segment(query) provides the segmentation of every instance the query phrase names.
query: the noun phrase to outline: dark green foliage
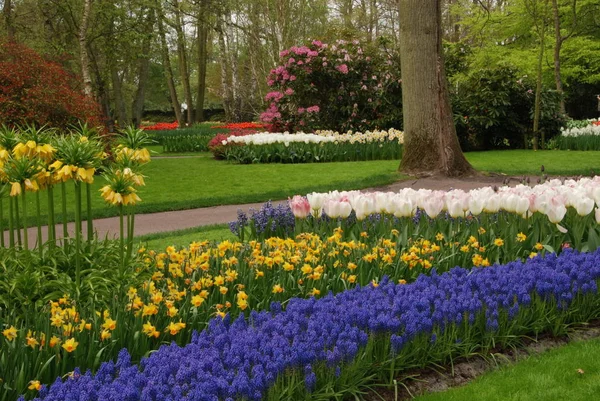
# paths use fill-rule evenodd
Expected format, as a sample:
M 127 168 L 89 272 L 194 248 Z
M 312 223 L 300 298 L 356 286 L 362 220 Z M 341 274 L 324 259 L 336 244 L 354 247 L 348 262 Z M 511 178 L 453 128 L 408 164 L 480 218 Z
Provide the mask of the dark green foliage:
M 517 70 L 511 67 L 499 66 L 471 72 L 466 78 L 455 83 L 452 103 L 458 136 L 463 150 L 482 150 L 504 148 L 523 148 L 525 144 L 525 135 L 532 136 L 533 114 L 535 95 L 535 82 L 526 76 L 521 76 Z M 560 128 L 564 123 L 564 117 L 559 114 L 559 95 L 554 91 L 543 88 L 540 127 L 539 136 L 543 130 L 547 140 L 560 133 Z

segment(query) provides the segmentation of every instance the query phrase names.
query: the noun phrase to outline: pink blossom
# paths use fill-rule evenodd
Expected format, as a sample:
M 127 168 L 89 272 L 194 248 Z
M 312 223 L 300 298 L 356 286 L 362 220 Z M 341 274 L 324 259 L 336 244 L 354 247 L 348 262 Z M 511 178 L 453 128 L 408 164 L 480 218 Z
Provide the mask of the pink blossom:
M 285 94 L 289 96 L 292 96 L 290 95 L 294 94 L 294 90 L 292 88 L 288 88 L 285 90 Z
M 327 67 L 328 63 L 326 62 L 324 62 L 322 63 L 323 67 Z
M 289 79 L 290 81 L 294 81 L 296 80 L 296 76 L 295 75 L 291 75 L 290 77 L 289 75 Z
M 303 114 L 305 112 L 305 108 L 301 107 L 299 107 L 297 111 L 299 115 L 300 114 Z
M 320 107 L 317 105 L 313 105 L 315 106 L 308 107 L 306 110 L 307 113 L 318 113 L 320 111 Z
M 309 51 L 307 54 L 307 56 L 312 57 L 316 57 L 318 56 L 318 52 L 316 51 Z
M 265 96 L 265 100 L 269 101 L 270 100 L 277 102 L 281 100 L 283 98 L 284 94 L 280 92 L 276 91 L 274 91 L 267 93 L 267 95 Z
M 288 50 L 284 50 L 280 52 L 279 55 L 282 58 L 288 55 L 289 53 L 289 51 Z
M 288 65 L 291 64 L 295 63 L 295 59 L 291 57 L 288 59 Z
M 348 66 L 346 64 L 342 64 L 337 66 L 336 65 L 336 69 L 343 74 L 348 74 L 349 70 L 348 71 Z
M 291 199 L 288 198 L 288 203 L 295 217 L 303 219 L 309 215 L 311 209 L 308 201 L 304 196 L 296 195 Z
M 322 47 L 323 45 L 323 43 L 322 42 L 318 40 L 315 40 L 311 43 L 315 46 L 318 47 Z
M 301 60 L 300 59 L 297 63 L 297 65 L 302 65 L 305 63 Z
M 268 86 L 273 86 L 275 82 L 274 80 L 268 80 L 267 83 Z

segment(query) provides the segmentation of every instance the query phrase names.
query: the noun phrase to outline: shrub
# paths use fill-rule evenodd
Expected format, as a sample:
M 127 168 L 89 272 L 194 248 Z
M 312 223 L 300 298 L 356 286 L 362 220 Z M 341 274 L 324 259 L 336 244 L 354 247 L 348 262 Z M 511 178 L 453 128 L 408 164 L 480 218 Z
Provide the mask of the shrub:
M 506 147 L 515 148 L 524 148 L 524 134 L 530 133 L 533 122 L 533 116 L 535 96 L 535 82 L 526 76 L 520 78 L 517 70 L 511 67 L 501 66 L 474 71 L 463 80 L 458 81 L 457 90 L 452 97 L 453 108 L 458 136 L 463 150 L 490 149 Z M 547 140 L 558 134 L 565 118 L 559 112 L 559 95 L 554 91 L 544 89 L 542 93 L 542 101 L 540 125 L 540 131 L 544 132 Z
M 49 127 L 66 128 L 83 122 L 91 126 L 98 126 L 102 124 L 99 105 L 93 100 L 83 95 L 74 85 L 76 80 L 58 64 L 48 61 L 32 50 L 22 45 L 12 43 L 0 45 L 0 121 L 10 126 L 31 124 L 40 126 L 45 125 Z
M 371 47 L 363 46 L 358 41 L 348 42 L 339 40 L 331 46 L 315 40 L 307 46 L 293 47 L 280 53 L 281 65 L 272 70 L 268 78 L 268 84 L 273 90 L 265 96 L 269 106 L 261 116 L 263 122 L 271 124 L 271 131 L 291 131 L 301 130 L 307 132 L 317 129 L 352 130 L 386 129 L 391 127 L 402 128 L 401 107 L 401 83 L 397 66 L 396 55 L 385 53 L 383 44 Z

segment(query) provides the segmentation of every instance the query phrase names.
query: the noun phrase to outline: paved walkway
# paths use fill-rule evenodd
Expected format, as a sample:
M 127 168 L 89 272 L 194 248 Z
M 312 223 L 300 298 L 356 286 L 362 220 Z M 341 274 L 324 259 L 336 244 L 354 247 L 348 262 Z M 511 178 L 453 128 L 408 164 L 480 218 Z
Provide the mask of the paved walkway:
M 259 209 L 264 202 L 259 203 L 236 205 L 227 205 L 195 209 L 136 215 L 135 226 L 135 236 L 155 233 L 172 231 L 206 225 L 227 223 L 237 219 L 237 211 L 241 209 L 247 213 L 250 208 Z M 490 177 L 479 176 L 468 178 L 457 179 L 441 178 L 425 178 L 405 180 L 383 187 L 366 189 L 363 191 L 397 191 L 402 188 L 411 187 L 417 189 L 422 188 L 440 190 L 461 189 L 466 190 L 495 185 L 501 186 L 507 177 L 503 176 L 496 176 Z M 94 220 L 94 228 L 100 238 L 113 238 L 119 235 L 119 217 L 113 217 Z M 33 227 L 28 232 L 30 244 L 34 245 L 37 239 L 37 228 Z M 510 178 L 510 184 L 513 185 L 520 182 L 520 178 Z M 57 237 L 62 235 L 62 225 L 57 225 Z M 70 234 L 74 234 L 74 223 L 68 224 Z M 46 241 L 47 228 L 43 226 L 42 237 Z M 87 223 L 83 222 L 83 230 L 85 236 Z M 281 200 L 272 202 L 276 204 L 286 202 Z M 8 241 L 8 233 L 4 232 L 4 236 Z

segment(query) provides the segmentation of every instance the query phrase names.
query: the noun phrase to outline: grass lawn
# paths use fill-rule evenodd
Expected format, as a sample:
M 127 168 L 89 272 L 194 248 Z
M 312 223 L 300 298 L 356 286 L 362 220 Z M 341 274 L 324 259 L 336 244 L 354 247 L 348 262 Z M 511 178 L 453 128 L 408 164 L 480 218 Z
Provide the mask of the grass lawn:
M 443 392 L 431 394 L 415 398 L 414 401 L 457 401 L 470 400 L 493 401 L 586 401 L 599 399 L 600 390 L 600 338 L 586 341 L 578 341 L 527 359 L 514 365 L 504 366 L 477 379 L 468 385 Z M 579 368 L 585 373 L 578 373 Z
M 203 226 L 170 232 L 151 234 L 138 237 L 134 240 L 147 248 L 160 252 L 164 251 L 167 247 L 172 245 L 176 247 L 187 247 L 193 242 L 200 242 L 205 240 L 212 241 L 222 241 L 227 240 L 234 241 L 238 239 L 235 235 L 233 235 L 226 224 L 218 225 Z
M 207 157 L 155 159 L 145 167 L 143 173 L 146 177 L 146 186 L 140 189 L 139 194 L 143 201 L 136 206 L 137 213 L 147 213 L 172 210 L 179 210 L 227 204 L 237 204 L 266 201 L 270 199 L 284 199 L 295 194 L 303 194 L 314 191 L 345 190 L 358 189 L 389 184 L 405 177 L 397 172 L 398 161 L 347 162 L 304 164 L 269 164 L 241 165 L 215 160 L 206 153 L 201 153 Z M 117 216 L 117 208 L 106 205 L 98 191 L 105 183 L 102 177 L 96 177 L 92 190 L 92 204 L 94 217 Z M 74 213 L 73 198 L 73 183 L 67 183 L 68 212 L 72 221 Z M 57 212 L 61 209 L 60 186 L 55 187 L 55 205 Z M 30 220 L 35 210 L 35 196 L 30 195 L 28 208 Z M 42 215 L 47 215 L 46 194 L 42 193 L 41 211 Z
M 560 151 L 556 150 L 546 151 L 516 150 L 497 150 L 499 151 L 469 152 L 465 154 L 467 158 L 474 168 L 480 171 L 503 173 L 509 175 L 537 175 L 541 174 L 540 168 L 543 164 L 547 175 L 589 175 L 593 171 L 600 174 L 600 151 Z

